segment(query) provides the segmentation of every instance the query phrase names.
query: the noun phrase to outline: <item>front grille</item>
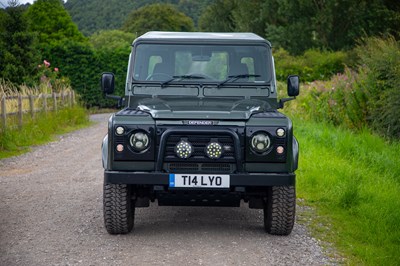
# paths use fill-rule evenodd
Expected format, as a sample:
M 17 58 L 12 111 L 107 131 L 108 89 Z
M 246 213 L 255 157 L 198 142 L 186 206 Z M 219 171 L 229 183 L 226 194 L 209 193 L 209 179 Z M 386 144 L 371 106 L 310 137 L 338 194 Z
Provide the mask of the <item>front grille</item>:
M 166 164 L 169 172 L 178 173 L 195 173 L 199 172 L 210 173 L 232 173 L 236 170 L 235 164 L 225 163 L 188 163 L 182 162 L 184 163 L 170 163 Z
M 223 135 L 203 135 L 191 134 L 189 135 L 173 135 L 169 136 L 167 140 L 164 158 L 164 162 L 178 162 L 183 160 L 176 156 L 175 149 L 176 144 L 182 139 L 189 141 L 193 145 L 194 150 L 190 158 L 184 161 L 191 162 L 215 162 L 216 160 L 209 158 L 206 154 L 205 149 L 208 144 L 212 141 L 217 141 L 220 143 L 224 150 L 221 158 L 217 159 L 219 163 L 222 162 L 228 162 L 235 163 L 235 149 L 233 140 L 231 136 Z
M 238 171 L 242 171 L 242 165 L 238 163 L 241 162 L 244 154 L 244 127 L 238 127 L 227 128 L 223 127 L 174 127 L 162 126 L 157 128 L 157 144 L 156 148 L 159 152 L 157 158 L 156 171 L 163 171 L 177 173 L 204 173 L 208 174 L 217 173 L 232 173 Z M 185 159 L 178 157 L 175 151 L 175 146 L 182 140 L 189 141 L 194 149 L 190 157 Z M 206 151 L 206 146 L 212 142 L 218 142 L 222 147 L 222 153 L 221 157 L 212 159 L 207 156 Z

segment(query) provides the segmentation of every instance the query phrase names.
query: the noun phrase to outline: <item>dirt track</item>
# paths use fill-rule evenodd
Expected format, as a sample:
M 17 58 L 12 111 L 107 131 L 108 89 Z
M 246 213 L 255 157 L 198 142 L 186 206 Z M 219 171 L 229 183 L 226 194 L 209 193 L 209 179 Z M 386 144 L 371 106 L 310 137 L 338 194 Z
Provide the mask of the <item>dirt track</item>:
M 17 157 L 0 161 L 0 265 L 325 265 L 331 263 L 323 254 L 317 241 L 309 236 L 304 226 L 296 224 L 293 233 L 287 237 L 270 236 L 264 233 L 263 227 L 262 212 L 244 207 L 239 208 L 159 207 L 153 204 L 150 208 L 137 209 L 134 233 L 122 236 L 112 236 L 107 234 L 103 226 L 102 207 L 102 188 L 101 141 L 106 132 L 106 123 L 109 115 L 96 115 L 91 118 L 99 122 L 94 126 L 60 137 L 58 141 L 35 148 L 30 153 Z

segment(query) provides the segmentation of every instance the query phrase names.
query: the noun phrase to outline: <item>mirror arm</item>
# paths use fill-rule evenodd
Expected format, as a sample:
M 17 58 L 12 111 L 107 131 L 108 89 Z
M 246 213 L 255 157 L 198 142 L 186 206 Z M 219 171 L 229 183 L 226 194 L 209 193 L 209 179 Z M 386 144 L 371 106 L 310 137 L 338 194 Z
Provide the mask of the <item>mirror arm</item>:
M 286 98 L 280 99 L 278 106 L 278 109 L 282 109 L 284 107 L 284 103 L 289 101 L 297 99 L 295 98 L 297 97 L 294 97 L 290 98 Z
M 118 101 L 117 107 L 120 108 L 124 103 L 124 98 L 120 96 L 108 94 L 105 94 L 105 97 L 108 98 L 113 99 Z
M 119 101 L 122 97 L 120 96 L 108 94 L 105 94 L 106 99 L 107 98 L 114 99 Z

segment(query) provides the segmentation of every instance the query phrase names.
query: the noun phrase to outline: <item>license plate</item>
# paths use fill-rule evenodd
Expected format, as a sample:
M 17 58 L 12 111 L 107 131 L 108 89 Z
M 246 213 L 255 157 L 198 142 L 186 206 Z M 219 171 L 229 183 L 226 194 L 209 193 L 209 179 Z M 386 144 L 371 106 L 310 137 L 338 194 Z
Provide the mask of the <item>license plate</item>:
M 230 188 L 230 175 L 219 175 L 197 174 L 169 174 L 169 187 L 182 187 L 203 188 Z

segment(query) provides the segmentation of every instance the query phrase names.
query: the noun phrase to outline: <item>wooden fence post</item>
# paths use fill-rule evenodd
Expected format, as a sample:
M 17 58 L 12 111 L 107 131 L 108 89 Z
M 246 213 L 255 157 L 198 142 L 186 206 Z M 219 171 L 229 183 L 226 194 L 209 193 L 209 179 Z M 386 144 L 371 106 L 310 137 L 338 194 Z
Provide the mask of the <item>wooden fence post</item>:
M 1 99 L 1 104 L 2 120 L 2 125 L 4 130 L 6 129 L 7 121 L 6 122 L 7 117 L 6 110 L 6 98 L 4 95 Z
M 23 123 L 23 116 L 22 99 L 22 95 L 18 95 L 18 124 L 19 128 L 21 128 Z
M 45 94 L 42 95 L 43 101 L 43 109 L 46 115 L 47 113 L 47 95 Z
M 72 107 L 73 105 L 72 101 L 73 97 L 72 98 L 72 93 L 70 90 L 68 94 L 69 102 L 69 107 Z
M 61 99 L 61 104 L 64 108 L 65 104 L 65 93 L 63 90 L 61 93 L 60 91 Z
M 72 103 L 74 106 L 76 102 L 75 101 L 75 93 L 72 89 Z
M 29 95 L 29 100 L 30 110 L 31 118 L 34 118 L 35 109 L 34 106 L 34 97 L 33 95 Z
M 53 100 L 53 111 L 56 112 L 57 112 L 57 95 L 54 91 L 52 94 Z

